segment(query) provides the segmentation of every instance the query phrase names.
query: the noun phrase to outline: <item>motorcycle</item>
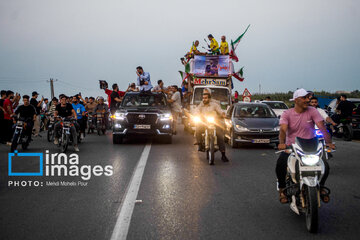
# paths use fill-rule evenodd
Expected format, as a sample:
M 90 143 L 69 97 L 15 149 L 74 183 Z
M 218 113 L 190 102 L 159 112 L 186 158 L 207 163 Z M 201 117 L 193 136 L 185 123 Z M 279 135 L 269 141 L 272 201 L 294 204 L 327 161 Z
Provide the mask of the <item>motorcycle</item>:
M 94 133 L 95 125 L 94 119 L 94 115 L 89 113 L 87 116 L 88 120 L 87 119 L 88 132 L 86 133 L 90 134 L 91 133 L 89 132 Z
M 210 114 L 204 117 L 205 121 L 201 121 L 203 120 L 198 116 L 194 116 L 193 119 L 195 125 L 202 124 L 205 126 L 205 130 L 202 134 L 202 139 L 200 144 L 201 148 L 205 150 L 207 158 L 209 165 L 214 165 L 215 152 L 220 149 L 219 148 L 217 142 L 216 128 L 215 121 L 215 117 Z
M 353 137 L 353 131 L 352 124 L 352 119 L 353 118 L 349 117 L 345 119 L 341 119 L 339 125 L 337 125 L 336 130 L 334 133 L 334 135 L 338 138 L 342 138 L 346 141 L 351 141 Z
M 54 140 L 54 127 L 55 121 L 54 116 L 50 115 L 48 117 L 48 124 L 47 129 L 48 127 L 47 134 L 47 138 L 48 142 L 53 142 Z
M 77 135 L 78 136 L 73 136 L 71 133 L 71 127 L 75 127 L 74 121 L 75 122 L 77 121 L 73 118 L 61 118 L 61 123 L 60 121 L 61 129 L 61 136 L 59 139 L 59 141 L 58 146 L 61 147 L 62 152 L 64 153 L 66 152 L 69 145 L 70 144 L 73 142 L 73 137 L 77 137 L 78 139 L 78 143 L 80 140 L 80 130 Z
M 326 147 L 318 137 L 315 137 L 311 139 L 304 139 L 296 137 L 295 143 L 290 147 L 292 148 L 280 151 L 276 153 L 285 152 L 290 154 L 288 158 L 287 165 L 286 187 L 285 187 L 284 192 L 290 204 L 290 208 L 298 215 L 302 213 L 305 214 L 307 230 L 312 233 L 316 233 L 318 228 L 318 210 L 321 206 L 320 201 L 320 182 L 325 172 L 325 167 L 323 157 L 326 159 L 329 155 L 324 155 L 324 152 L 329 153 L 335 150 L 326 149 Z M 325 187 L 321 188 L 329 194 L 330 194 L 330 190 Z
M 97 131 L 98 135 L 105 134 L 106 130 L 105 118 L 105 114 L 101 112 L 97 112 L 96 114 L 96 118 L 97 122 L 96 121 Z
M 25 132 L 27 125 L 27 121 L 30 119 L 20 118 L 16 121 L 15 129 L 12 140 L 11 148 L 11 152 L 13 152 L 18 148 L 16 147 L 20 144 L 22 145 L 22 149 L 25 150 L 27 149 L 30 141 L 29 142 L 29 137 Z

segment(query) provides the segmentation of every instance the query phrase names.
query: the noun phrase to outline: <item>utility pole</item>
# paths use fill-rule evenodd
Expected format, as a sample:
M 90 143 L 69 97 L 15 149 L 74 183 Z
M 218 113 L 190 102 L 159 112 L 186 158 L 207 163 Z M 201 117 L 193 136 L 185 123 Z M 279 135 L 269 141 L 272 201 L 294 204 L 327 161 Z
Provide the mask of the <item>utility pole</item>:
M 54 79 L 52 78 L 51 77 L 49 81 L 46 82 L 50 82 L 50 87 L 51 95 L 51 99 L 54 98 L 54 94 L 55 96 L 54 91 L 54 87 L 53 83 L 54 83 Z M 57 78 L 55 81 L 58 81 Z

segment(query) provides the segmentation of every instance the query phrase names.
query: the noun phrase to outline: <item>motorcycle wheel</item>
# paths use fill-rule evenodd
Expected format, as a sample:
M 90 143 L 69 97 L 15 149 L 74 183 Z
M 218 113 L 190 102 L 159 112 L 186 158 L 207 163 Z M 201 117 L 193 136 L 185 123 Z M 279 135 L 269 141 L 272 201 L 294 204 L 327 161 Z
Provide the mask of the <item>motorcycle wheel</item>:
M 14 134 L 12 141 L 11 148 L 11 152 L 14 152 L 17 148 L 18 142 L 20 135 L 21 134 Z
M 70 140 L 70 136 L 66 134 L 64 137 L 62 144 L 62 151 L 64 154 L 67 150 L 69 143 Z
M 312 187 L 306 186 L 306 211 L 305 215 L 306 219 L 306 226 L 308 231 L 312 233 L 316 233 L 318 229 L 318 194 L 317 189 L 316 187 Z
M 22 141 L 22 149 L 25 150 L 27 149 L 29 144 L 28 142 L 28 138 L 29 137 L 25 136 Z
M 52 142 L 54 138 L 54 133 L 52 129 L 48 129 L 47 136 L 47 138 L 48 142 Z
M 214 159 L 215 149 L 214 142 L 214 138 L 211 134 L 209 141 L 210 139 L 209 144 L 208 157 L 209 165 L 214 165 Z
M 347 124 L 343 126 L 343 139 L 346 141 L 351 141 L 353 137 L 353 132 L 351 126 L 350 126 Z

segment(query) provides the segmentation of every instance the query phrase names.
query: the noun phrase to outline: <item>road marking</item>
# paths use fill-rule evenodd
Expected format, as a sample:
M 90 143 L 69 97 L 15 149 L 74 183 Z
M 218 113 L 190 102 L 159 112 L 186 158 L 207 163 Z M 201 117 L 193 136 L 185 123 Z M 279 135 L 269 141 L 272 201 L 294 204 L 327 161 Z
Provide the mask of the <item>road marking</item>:
M 147 143 L 143 151 L 132 176 L 126 192 L 122 202 L 117 212 L 118 216 L 111 238 L 111 240 L 126 240 L 128 232 L 134 207 L 143 175 L 145 167 L 147 162 L 151 147 L 151 143 Z

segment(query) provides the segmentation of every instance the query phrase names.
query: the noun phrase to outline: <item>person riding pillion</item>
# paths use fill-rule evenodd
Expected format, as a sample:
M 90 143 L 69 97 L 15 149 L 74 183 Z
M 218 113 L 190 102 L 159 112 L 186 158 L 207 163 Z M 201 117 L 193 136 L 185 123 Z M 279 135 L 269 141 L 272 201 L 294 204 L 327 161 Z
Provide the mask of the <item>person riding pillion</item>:
M 216 112 L 216 129 L 217 141 L 219 148 L 220 151 L 222 155 L 222 161 L 227 162 L 229 161 L 225 154 L 225 146 L 223 128 L 225 124 L 224 123 L 223 119 L 225 118 L 225 114 L 222 110 L 219 104 L 211 99 L 211 93 L 208 91 L 204 91 L 203 95 L 203 99 L 202 101 L 195 110 L 194 112 L 195 116 L 204 116 L 210 113 L 215 112 Z M 198 150 L 200 151 L 204 151 L 204 149 L 202 149 L 202 134 L 205 130 L 205 126 L 202 124 L 198 124 L 196 127 L 196 141 L 195 145 L 198 145 Z
M 210 46 L 209 44 L 210 51 L 213 53 L 211 54 L 218 54 L 220 53 L 219 49 L 219 45 L 217 41 L 215 39 L 211 33 L 210 35 L 209 33 L 208 38 L 210 42 Z

